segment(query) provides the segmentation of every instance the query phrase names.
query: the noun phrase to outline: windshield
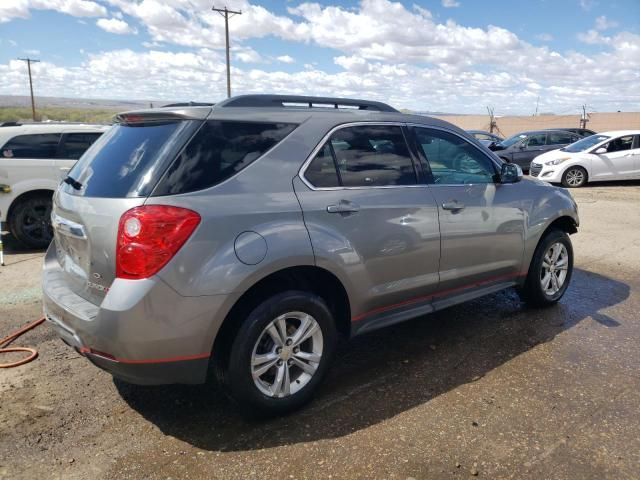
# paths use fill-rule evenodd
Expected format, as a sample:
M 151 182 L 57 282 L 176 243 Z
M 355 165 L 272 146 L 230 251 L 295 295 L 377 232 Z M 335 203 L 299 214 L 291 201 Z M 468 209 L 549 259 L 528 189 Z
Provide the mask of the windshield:
M 69 179 L 63 187 L 67 193 L 80 196 L 110 198 L 147 197 L 177 153 L 201 122 L 190 120 L 170 120 L 128 124 L 116 124 L 96 142 L 87 151 L 69 172 Z
M 519 134 L 508 138 L 499 143 L 498 145 L 503 146 L 501 147 L 507 148 L 521 140 L 527 137 L 526 136 L 525 134 Z
M 563 151 L 573 153 L 585 151 L 601 142 L 609 139 L 610 137 L 603 135 L 597 135 L 597 134 L 582 139 L 561 149 Z

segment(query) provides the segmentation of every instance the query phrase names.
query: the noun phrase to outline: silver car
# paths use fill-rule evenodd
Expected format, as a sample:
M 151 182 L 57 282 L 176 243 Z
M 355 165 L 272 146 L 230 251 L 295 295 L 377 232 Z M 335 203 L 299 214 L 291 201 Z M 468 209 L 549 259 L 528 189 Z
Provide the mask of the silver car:
M 43 280 L 45 316 L 64 341 L 101 368 L 126 381 L 139 384 L 200 383 L 216 376 L 230 395 L 250 414 L 275 415 L 309 402 L 330 364 L 338 336 L 350 337 L 514 286 L 528 303 L 541 306 L 557 303 L 568 287 L 573 269 L 573 253 L 569 234 L 577 232 L 577 206 L 567 191 L 535 179 L 523 179 L 519 166 L 504 163 L 465 132 L 442 120 L 403 114 L 383 103 L 345 99 L 253 95 L 236 97 L 213 106 L 179 106 L 126 113 L 81 158 L 55 193 L 52 217 L 55 238 L 46 255 Z

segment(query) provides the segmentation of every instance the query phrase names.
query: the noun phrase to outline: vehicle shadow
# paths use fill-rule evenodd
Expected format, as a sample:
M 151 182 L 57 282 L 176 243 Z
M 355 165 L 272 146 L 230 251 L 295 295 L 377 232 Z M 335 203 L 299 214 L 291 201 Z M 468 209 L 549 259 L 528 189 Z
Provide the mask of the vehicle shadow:
M 629 296 L 629 285 L 585 270 L 576 270 L 571 286 L 560 304 L 547 309 L 538 310 L 526 308 L 512 289 L 359 337 L 340 348 L 328 377 L 312 403 L 302 410 L 285 417 L 259 422 L 245 420 L 218 388 L 202 386 L 139 387 L 115 380 L 115 384 L 123 399 L 134 409 L 163 432 L 201 449 L 221 451 L 243 451 L 341 437 L 376 424 L 426 402 L 461 385 L 475 381 L 515 357 L 541 344 L 590 317 L 606 328 L 615 328 L 620 323 L 602 311 L 623 301 Z

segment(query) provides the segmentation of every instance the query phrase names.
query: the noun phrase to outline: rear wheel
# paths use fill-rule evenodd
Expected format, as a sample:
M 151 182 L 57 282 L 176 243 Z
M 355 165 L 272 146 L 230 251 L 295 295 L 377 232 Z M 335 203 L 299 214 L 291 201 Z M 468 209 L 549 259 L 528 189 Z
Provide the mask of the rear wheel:
M 226 366 L 221 369 L 222 381 L 233 399 L 240 405 L 243 413 L 249 416 L 271 416 L 286 413 L 300 407 L 309 401 L 326 372 L 334 352 L 337 335 L 334 320 L 330 311 L 323 299 L 312 293 L 297 291 L 288 291 L 268 298 L 255 308 L 243 322 L 233 341 Z
M 576 188 L 584 186 L 587 182 L 587 174 L 586 170 L 582 167 L 578 166 L 568 168 L 563 174 L 562 177 L 562 185 L 567 188 Z
M 11 231 L 18 241 L 27 247 L 32 248 L 42 249 L 47 247 L 53 238 L 53 232 L 51 224 L 51 217 L 52 201 L 51 196 L 43 194 L 38 194 L 18 200 L 18 203 L 12 207 L 11 215 L 9 219 L 9 226 Z
M 532 259 L 524 287 L 519 292 L 525 301 L 533 306 L 548 306 L 557 303 L 565 293 L 571 279 L 573 268 L 573 254 L 572 245 L 568 234 L 560 230 L 551 230 L 541 240 Z

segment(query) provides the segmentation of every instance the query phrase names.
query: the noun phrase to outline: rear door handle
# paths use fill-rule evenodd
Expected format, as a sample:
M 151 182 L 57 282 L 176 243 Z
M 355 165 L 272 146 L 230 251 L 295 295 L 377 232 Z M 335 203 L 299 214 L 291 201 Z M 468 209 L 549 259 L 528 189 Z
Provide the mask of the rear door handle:
M 360 206 L 352 202 L 342 201 L 337 204 L 327 206 L 327 213 L 355 213 L 360 210 Z
M 444 202 L 441 207 L 445 210 L 457 211 L 461 210 L 465 208 L 464 204 L 460 203 L 456 201 L 452 201 L 448 202 Z

